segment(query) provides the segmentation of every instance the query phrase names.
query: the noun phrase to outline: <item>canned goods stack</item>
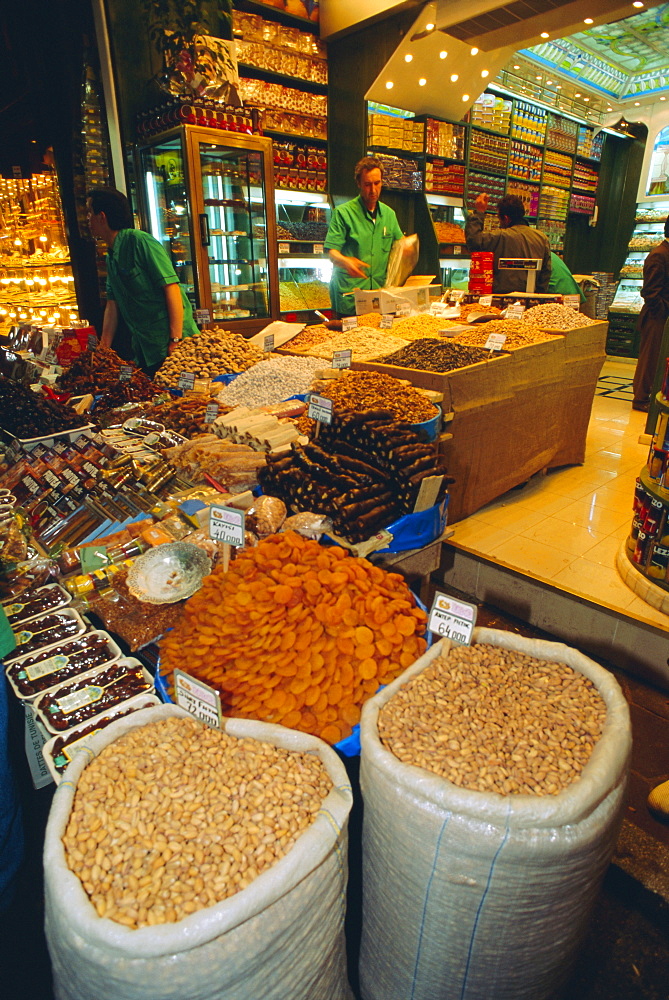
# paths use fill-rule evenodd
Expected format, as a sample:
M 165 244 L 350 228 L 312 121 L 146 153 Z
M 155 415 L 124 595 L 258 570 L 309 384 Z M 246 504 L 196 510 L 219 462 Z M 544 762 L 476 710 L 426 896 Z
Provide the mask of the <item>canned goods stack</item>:
M 492 252 L 472 252 L 468 287 L 468 291 L 479 294 L 488 294 L 493 292 L 493 264 L 494 256 Z

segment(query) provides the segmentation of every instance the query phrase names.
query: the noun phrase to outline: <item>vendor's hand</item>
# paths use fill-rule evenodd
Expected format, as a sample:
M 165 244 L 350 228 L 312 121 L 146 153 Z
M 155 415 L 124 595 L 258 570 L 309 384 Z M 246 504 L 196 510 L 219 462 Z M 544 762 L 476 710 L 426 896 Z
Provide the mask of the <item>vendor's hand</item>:
M 171 337 L 168 342 L 168 356 L 174 353 L 179 346 L 182 340 L 173 340 Z
M 365 270 L 369 268 L 369 264 L 355 257 L 343 257 L 343 266 L 347 273 L 351 277 L 358 277 L 362 278 L 366 277 Z
M 487 210 L 489 203 L 489 195 L 485 192 L 481 192 L 477 197 L 474 203 L 474 207 L 475 211 L 481 212 L 485 214 Z

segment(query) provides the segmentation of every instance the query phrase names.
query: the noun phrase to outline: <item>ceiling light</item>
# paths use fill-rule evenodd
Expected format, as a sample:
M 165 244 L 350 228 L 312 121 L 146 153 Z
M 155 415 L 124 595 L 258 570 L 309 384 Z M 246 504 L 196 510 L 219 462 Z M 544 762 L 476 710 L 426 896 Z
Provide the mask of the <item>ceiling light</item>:
M 562 85 L 558 85 L 560 84 L 556 85 L 556 89 L 562 89 Z
M 463 102 L 468 102 L 470 99 L 468 94 L 463 94 L 462 99 Z
M 632 6 L 636 8 L 640 8 L 644 7 L 644 3 L 639 0 L 635 0 L 632 4 Z
M 446 58 L 448 54 L 446 50 L 442 50 L 439 54 L 439 58 L 443 60 L 444 59 Z
M 425 86 L 427 81 L 426 80 L 425 78 L 420 78 L 418 82 L 419 84 L 419 86 Z
M 549 80 L 546 80 L 546 85 L 550 86 L 551 85 L 553 84 L 553 81 Z
M 611 112 L 614 110 L 610 107 L 607 107 L 607 112 Z M 659 98 L 662 99 L 664 98 Z
M 542 38 L 548 38 L 550 37 L 548 32 L 542 32 L 541 35 Z
M 409 63 L 413 60 L 413 56 L 411 53 L 407 53 L 404 57 L 405 62 Z
M 589 24 L 593 24 L 594 22 L 592 18 L 585 18 L 584 21 L 584 23 Z
M 575 98 L 580 98 L 582 96 L 580 92 L 576 92 L 574 95 Z
M 520 65 L 516 64 L 514 64 L 513 67 L 513 69 L 517 70 L 520 69 Z
M 471 50 L 471 55 L 474 56 L 478 54 L 479 50 L 477 47 L 472 47 Z
M 483 70 L 481 73 L 482 78 L 487 78 L 489 75 L 489 71 L 487 70 Z
M 453 73 L 450 77 L 451 82 L 455 83 L 458 79 L 458 74 Z
M 584 97 L 584 101 L 588 102 L 591 99 L 588 97 Z
M 425 29 L 426 31 L 430 31 L 434 30 L 435 26 L 435 24 L 431 22 L 430 22 L 425 25 Z
M 662 101 L 666 100 L 666 97 L 662 96 L 658 99 Z
M 539 75 L 538 75 L 534 78 L 539 81 L 543 78 Z
M 386 81 L 386 89 L 392 89 L 394 85 L 392 81 Z
M 640 106 L 640 102 L 634 102 L 634 106 Z

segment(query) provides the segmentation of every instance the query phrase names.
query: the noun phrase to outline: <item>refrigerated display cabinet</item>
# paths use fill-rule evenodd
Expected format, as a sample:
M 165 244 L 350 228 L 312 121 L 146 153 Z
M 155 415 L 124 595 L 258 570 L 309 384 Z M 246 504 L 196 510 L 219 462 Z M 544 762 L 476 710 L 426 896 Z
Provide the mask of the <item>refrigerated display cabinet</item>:
M 163 244 L 195 309 L 208 311 L 210 319 L 243 334 L 254 334 L 279 315 L 276 225 L 271 139 L 254 135 L 222 133 L 215 129 L 183 125 L 156 136 L 137 147 L 137 168 L 142 226 Z

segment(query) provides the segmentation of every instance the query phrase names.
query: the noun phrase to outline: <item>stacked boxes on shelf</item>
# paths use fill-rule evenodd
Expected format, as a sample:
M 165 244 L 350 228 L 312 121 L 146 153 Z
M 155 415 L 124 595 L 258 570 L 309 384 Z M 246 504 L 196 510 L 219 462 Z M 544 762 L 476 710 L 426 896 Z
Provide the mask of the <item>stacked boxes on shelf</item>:
M 426 161 L 425 170 L 425 192 L 439 193 L 460 196 L 464 194 L 465 178 L 465 164 L 448 164 L 441 160 L 435 159 Z
M 233 32 L 238 62 L 293 78 L 326 85 L 328 81 L 326 45 L 312 33 L 283 25 L 257 15 L 235 10 L 233 14 Z
M 371 113 L 368 120 L 369 144 L 375 147 L 379 146 L 384 147 L 422 153 L 424 149 L 424 126 L 422 122 L 418 122 L 413 119 L 378 113 Z
M 525 207 L 525 213 L 527 217 L 536 218 L 538 212 L 539 200 L 539 187 L 515 180 L 509 180 L 506 190 L 506 194 L 520 197 Z
M 390 155 L 381 154 L 377 157 L 383 163 L 384 185 L 385 189 L 406 190 L 422 190 L 422 173 L 417 162 L 411 159 L 406 159 Z
M 545 234 L 548 239 L 551 250 L 557 252 L 561 252 L 564 247 L 564 239 L 566 227 L 565 222 L 554 219 L 540 218 L 537 223 L 537 228 Z
M 549 112 L 547 116 L 547 130 L 546 141 L 547 145 L 555 149 L 562 150 L 572 153 L 576 152 L 578 137 L 578 123 L 570 119 Z
M 287 143 L 273 142 L 274 158 L 274 180 L 276 188 L 304 191 L 325 192 L 327 188 L 327 159 L 325 150 L 301 143 Z
M 573 187 L 581 191 L 585 191 L 595 193 L 598 185 L 598 171 L 590 166 L 577 162 L 574 166 Z
M 470 167 L 506 176 L 510 140 L 472 128 L 470 139 Z
M 467 207 L 471 212 L 474 206 L 474 202 L 478 194 L 486 192 L 489 196 L 490 202 L 490 210 L 495 211 L 497 203 L 504 196 L 506 189 L 506 183 L 505 178 L 486 174 L 477 173 L 476 171 L 470 170 L 468 175 L 467 184 Z
M 573 164 L 573 157 L 547 149 L 546 148 L 544 156 L 544 169 L 543 180 L 544 184 L 550 184 L 568 189 L 570 187 Z
M 536 148 L 526 143 L 512 139 L 510 148 L 509 163 L 509 175 L 531 181 L 539 181 L 541 176 L 541 161 Z
M 595 159 L 600 159 L 604 140 L 604 133 L 600 131 L 595 137 L 594 129 L 581 124 L 578 129 L 577 155 L 584 157 Z
M 466 131 L 464 126 L 435 120 L 427 117 L 425 129 L 425 152 L 429 155 L 433 155 L 446 158 L 464 160 L 465 156 Z
M 471 123 L 498 132 L 509 134 L 511 118 L 512 102 L 492 94 L 483 93 L 474 103 L 471 112 Z
M 572 192 L 570 199 L 569 210 L 571 213 L 593 215 L 595 207 L 595 197 L 591 195 L 583 194 L 576 192 Z

